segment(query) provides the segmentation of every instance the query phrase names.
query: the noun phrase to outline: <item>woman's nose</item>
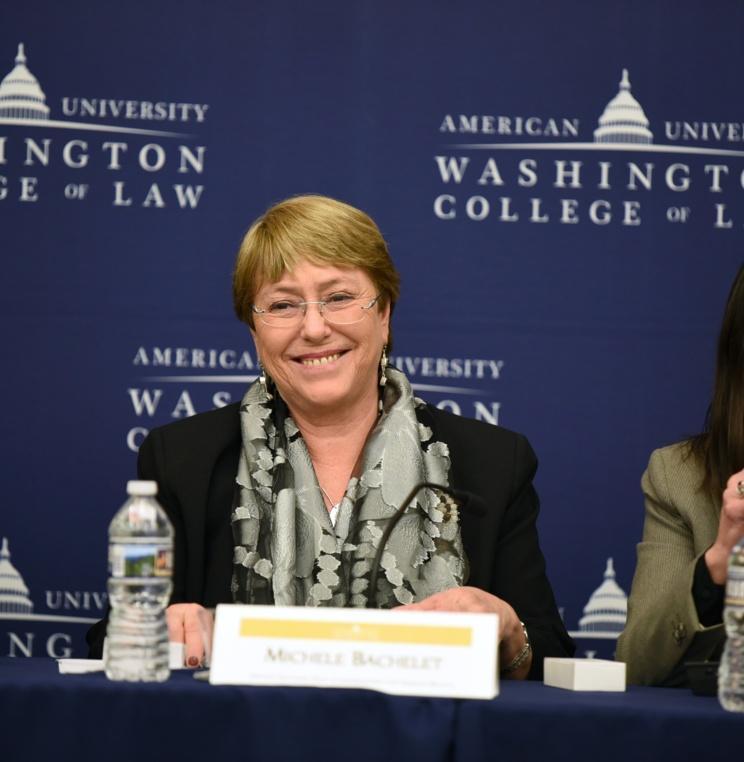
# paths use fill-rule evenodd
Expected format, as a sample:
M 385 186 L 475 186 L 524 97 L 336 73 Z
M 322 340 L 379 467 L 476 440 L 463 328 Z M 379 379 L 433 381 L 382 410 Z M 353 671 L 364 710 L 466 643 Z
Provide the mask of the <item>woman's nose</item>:
M 312 303 L 306 306 L 304 315 L 302 320 L 301 329 L 303 335 L 311 338 L 316 337 L 323 337 L 331 331 L 329 325 L 321 311 L 321 305 Z

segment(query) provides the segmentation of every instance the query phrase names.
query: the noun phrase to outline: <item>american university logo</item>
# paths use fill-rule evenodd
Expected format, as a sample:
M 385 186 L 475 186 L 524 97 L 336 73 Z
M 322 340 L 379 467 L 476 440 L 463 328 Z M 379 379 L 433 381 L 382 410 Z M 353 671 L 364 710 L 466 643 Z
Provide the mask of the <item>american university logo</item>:
M 198 143 L 193 131 L 206 121 L 209 104 L 63 96 L 58 107 L 52 108 L 45 91 L 29 67 L 24 44 L 19 43 L 14 66 L 0 84 L 0 201 L 33 204 L 48 198 L 77 203 L 101 198 L 117 209 L 135 208 L 197 210 L 205 190 L 203 179 L 207 147 Z M 144 122 L 187 128 L 188 132 L 147 128 L 131 124 Z M 54 184 L 48 176 L 51 171 L 56 175 Z M 56 118 L 60 116 L 80 119 L 75 121 Z M 61 193 L 58 184 L 60 174 L 63 178 Z
M 35 606 L 28 588 L 21 574 L 12 563 L 8 539 L 4 536 L 0 550 L 0 655 L 15 657 L 48 656 L 56 658 L 70 657 L 73 649 L 71 631 L 82 625 L 89 626 L 103 616 L 107 600 L 107 593 L 79 591 L 46 590 L 44 595 L 45 613 L 35 613 Z M 51 613 L 54 611 L 71 611 L 70 615 Z
M 696 223 L 722 231 L 744 229 L 744 220 L 735 220 L 736 201 L 744 186 L 744 123 L 737 121 L 718 122 L 665 120 L 656 131 L 633 92 L 628 69 L 623 69 L 617 92 L 606 105 L 589 132 L 579 117 L 558 117 L 445 114 L 437 128 L 439 135 L 459 137 L 434 156 L 436 175 L 443 187 L 433 201 L 433 214 L 437 220 L 526 224 L 589 225 L 638 227 L 644 223 L 644 201 L 649 198 L 655 221 L 662 206 L 661 221 L 674 224 Z M 662 133 L 664 142 L 655 142 L 656 132 Z

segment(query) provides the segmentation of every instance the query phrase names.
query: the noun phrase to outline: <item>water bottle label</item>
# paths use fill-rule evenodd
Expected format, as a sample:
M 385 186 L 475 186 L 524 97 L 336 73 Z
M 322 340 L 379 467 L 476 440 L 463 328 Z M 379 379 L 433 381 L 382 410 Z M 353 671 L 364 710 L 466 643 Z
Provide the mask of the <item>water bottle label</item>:
M 730 567 L 729 569 L 726 587 L 725 601 L 726 605 L 744 606 L 744 569 L 734 567 Z
M 120 578 L 171 577 L 173 564 L 173 553 L 170 545 L 137 544 L 117 544 L 110 545 L 109 557 L 110 573 L 111 577 Z

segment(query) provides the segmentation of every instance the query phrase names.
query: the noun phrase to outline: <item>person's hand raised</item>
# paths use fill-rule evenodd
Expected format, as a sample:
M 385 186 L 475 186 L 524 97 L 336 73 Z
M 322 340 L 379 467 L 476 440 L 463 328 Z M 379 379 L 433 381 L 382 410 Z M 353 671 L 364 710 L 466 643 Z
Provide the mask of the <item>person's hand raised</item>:
M 724 584 L 726 580 L 728 560 L 733 548 L 744 535 L 744 469 L 730 476 L 723 493 L 721 511 L 717 536 L 715 542 L 705 553 L 705 561 L 712 580 L 717 584 Z

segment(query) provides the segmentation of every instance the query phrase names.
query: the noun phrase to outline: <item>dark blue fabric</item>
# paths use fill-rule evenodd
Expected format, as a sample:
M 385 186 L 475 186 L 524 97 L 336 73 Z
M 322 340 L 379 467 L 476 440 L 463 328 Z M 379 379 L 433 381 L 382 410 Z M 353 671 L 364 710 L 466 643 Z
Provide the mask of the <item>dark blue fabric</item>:
M 739 748 L 737 742 L 744 732 L 744 716 L 725 712 L 714 698 L 696 697 L 684 689 L 632 688 L 626 693 L 577 693 L 544 687 L 538 683 L 502 682 L 501 695 L 493 701 L 464 701 L 394 697 L 370 691 L 212 686 L 194 680 L 190 672 L 177 672 L 163 685 L 133 685 L 108 682 L 103 674 L 59 675 L 52 659 L 0 659 L 0 759 L 17 762 L 57 759 L 81 761 L 211 760 L 260 762 L 264 760 L 418 762 L 544 759 L 601 762 L 649 760 L 732 759 Z
M 457 707 L 455 737 L 455 761 L 460 762 L 490 758 L 504 760 L 540 759 L 603 762 L 625 761 L 629 762 L 733 759 L 739 752 L 744 731 L 744 715 L 728 713 L 720 707 L 717 698 L 696 696 L 684 689 L 630 687 L 626 693 L 574 692 L 532 683 L 502 683 L 502 695 L 494 701 L 461 702 Z
M 328 762 L 343 759 L 365 762 L 404 760 L 411 762 L 442 762 L 451 759 L 455 701 L 391 697 L 371 691 L 215 686 L 195 680 L 189 671 L 177 672 L 164 684 L 130 684 L 109 682 L 102 672 L 84 675 L 59 675 L 55 661 L 47 659 L 5 659 L 0 660 L 0 758 L 5 762 L 38 762 L 51 759 L 104 762 L 219 760 L 225 762 L 301 759 L 305 762 Z

